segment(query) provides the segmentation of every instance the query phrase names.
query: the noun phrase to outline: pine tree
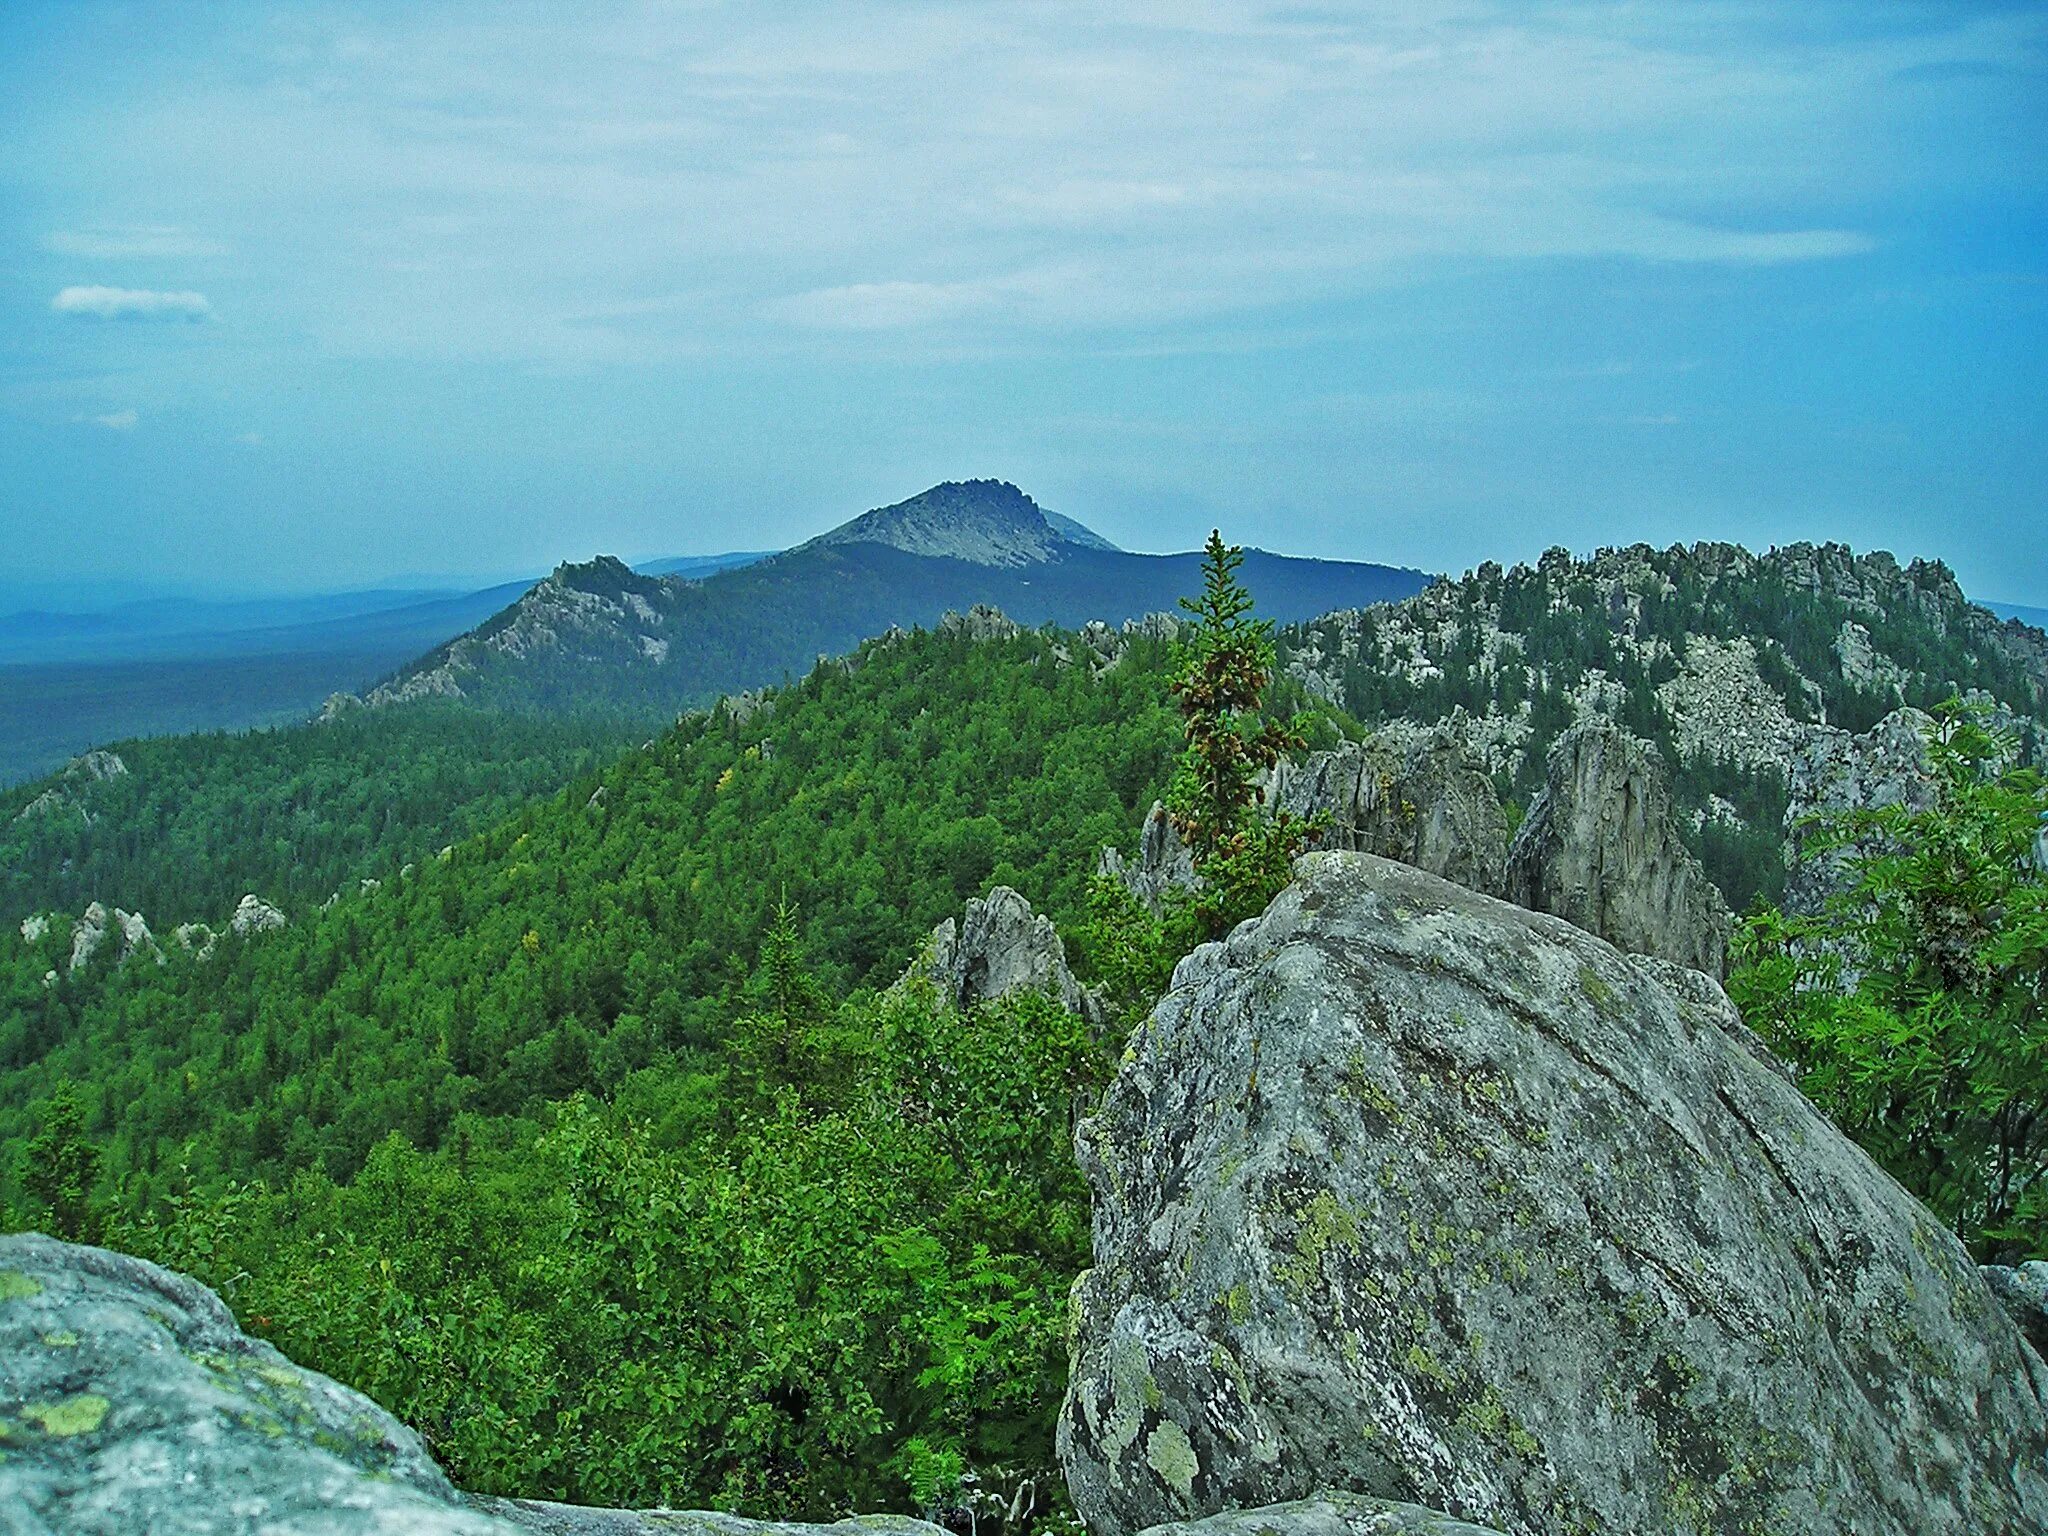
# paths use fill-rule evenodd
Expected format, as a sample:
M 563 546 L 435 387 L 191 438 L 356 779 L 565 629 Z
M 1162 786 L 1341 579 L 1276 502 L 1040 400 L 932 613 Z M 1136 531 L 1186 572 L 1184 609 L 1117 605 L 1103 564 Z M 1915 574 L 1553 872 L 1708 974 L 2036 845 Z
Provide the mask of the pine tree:
M 21 1181 L 23 1189 L 44 1209 L 52 1234 L 67 1240 L 90 1242 L 98 1237 L 98 1218 L 90 1201 L 99 1166 L 99 1150 L 85 1138 L 82 1111 L 69 1085 L 61 1087 L 40 1109 L 41 1130 L 27 1144 Z
M 1291 863 L 1306 841 L 1306 829 L 1291 817 L 1263 817 L 1258 778 L 1285 754 L 1306 744 L 1296 723 L 1259 718 L 1275 664 L 1272 622 L 1251 617 L 1254 601 L 1237 576 L 1243 562 L 1242 549 L 1226 545 L 1214 529 L 1205 546 L 1204 589 L 1199 598 L 1180 600 L 1195 621 L 1187 629 L 1171 686 L 1183 715 L 1186 741 L 1169 790 L 1167 808 L 1177 830 L 1188 843 L 1204 887 L 1196 909 L 1211 936 L 1259 911 L 1286 882 Z

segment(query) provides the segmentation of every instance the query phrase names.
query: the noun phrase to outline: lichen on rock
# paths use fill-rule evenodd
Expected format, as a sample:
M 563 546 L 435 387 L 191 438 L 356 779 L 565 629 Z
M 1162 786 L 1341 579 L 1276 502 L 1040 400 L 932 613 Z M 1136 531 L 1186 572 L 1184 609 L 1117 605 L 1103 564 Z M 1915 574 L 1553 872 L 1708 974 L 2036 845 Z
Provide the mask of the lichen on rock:
M 1346 1488 L 1526 1536 L 1572 1531 L 1895 1535 L 2043 1529 L 2048 1520 L 2048 1367 L 2022 1343 L 1956 1239 L 1816 1112 L 1704 973 L 1624 953 L 1580 929 L 1365 854 L 1310 854 L 1267 914 L 1186 958 L 1076 1147 L 1095 1194 L 1094 1265 L 1074 1295 L 1073 1368 L 1058 1438 L 1076 1509 L 1103 1536 Z

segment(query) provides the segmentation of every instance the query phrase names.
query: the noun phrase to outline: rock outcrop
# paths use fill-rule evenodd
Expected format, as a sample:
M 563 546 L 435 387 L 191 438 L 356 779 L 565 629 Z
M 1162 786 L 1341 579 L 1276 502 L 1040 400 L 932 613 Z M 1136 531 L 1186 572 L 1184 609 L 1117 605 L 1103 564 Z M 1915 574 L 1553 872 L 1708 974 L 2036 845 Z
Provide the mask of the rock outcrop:
M 242 1335 L 219 1298 L 195 1282 L 136 1259 L 31 1235 L 0 1237 L 0 1410 L 6 1453 L 0 1460 L 0 1511 L 19 1512 L 34 1522 L 11 1528 L 76 1536 L 145 1532 L 158 1536 L 254 1531 L 329 1533 L 416 1532 L 423 1536 L 500 1536 L 514 1528 L 465 1507 L 415 1435 L 361 1395 L 293 1365 L 272 1347 Z
M 1135 860 L 1113 846 L 1101 849 L 1096 873 L 1120 882 L 1152 917 L 1159 918 L 1169 893 L 1192 893 L 1201 886 L 1193 864 L 1192 853 L 1180 837 L 1162 803 L 1155 801 L 1143 824 Z
M 1338 1492 L 1327 1492 L 1312 1498 L 1264 1508 L 1226 1511 L 1200 1520 L 1166 1523 L 1152 1528 L 1143 1536 L 1499 1536 L 1490 1530 L 1415 1505 Z
M 253 893 L 248 893 L 241 899 L 229 921 L 229 930 L 240 937 L 284 928 L 289 923 L 283 912 Z
M 123 964 L 140 954 L 151 955 L 161 962 L 162 954 L 143 916 L 93 901 L 72 925 L 71 947 L 65 973 L 74 973 L 91 962 L 112 941 L 115 946 L 115 964 Z
M 1986 1265 L 1982 1273 L 1992 1293 L 2037 1353 L 2048 1359 L 2048 1262 L 2030 1261 L 2014 1267 Z
M 1026 989 L 1044 991 L 1073 1013 L 1091 1013 L 1093 1004 L 1068 968 L 1063 944 L 1051 919 L 1035 913 L 1026 898 L 1008 886 L 997 886 L 985 897 L 968 901 L 962 919 L 944 919 L 934 930 L 923 953 L 908 974 L 931 981 L 945 1002 L 964 1009 Z
M 1094 1194 L 1094 1262 L 1074 1293 L 1073 1367 L 1059 1443 L 1075 1506 L 1102 1536 L 1340 1489 L 1420 1504 L 1518 1536 L 1570 1532 L 1913 1536 L 2048 1529 L 2048 1367 L 2025 1346 L 1955 1237 L 1818 1114 L 1702 973 L 1624 953 L 1578 928 L 1366 854 L 1312 853 L 1264 916 L 1186 958 L 1077 1145 Z
M 1666 769 L 1654 748 L 1605 719 L 1584 720 L 1559 738 L 1548 758 L 1546 785 L 1532 804 L 1510 850 L 1507 863 L 1507 897 L 1523 906 L 1562 917 L 1629 952 L 1660 957 L 1718 976 L 1723 972 L 1732 922 L 1727 903 L 1680 837 Z
M 1788 776 L 1787 840 L 1796 849 L 1805 840 L 1809 819 L 1843 811 L 1901 806 L 1916 811 L 1932 808 L 1936 791 L 1924 737 L 1933 724 L 1929 715 L 1910 707 L 1895 711 L 1860 736 L 1836 729 L 1811 730 L 1792 759 Z M 1843 886 L 1851 859 L 1875 851 L 1869 844 L 1815 851 L 1794 859 L 1788 874 L 1785 909 L 1800 915 L 1816 915 Z
M 12 819 L 16 824 L 76 812 L 89 827 L 94 821 L 86 796 L 93 785 L 128 776 L 130 770 L 119 754 L 103 749 L 95 749 L 73 759 L 54 775 L 54 782 L 19 811 Z
M 270 1345 L 245 1336 L 215 1294 L 186 1277 L 120 1254 L 19 1233 L 0 1238 L 0 1529 L 35 1536 L 285 1536 L 690 1536 L 944 1536 L 936 1527 L 900 1516 L 866 1517 L 827 1527 L 756 1521 L 711 1512 L 606 1510 L 462 1495 L 454 1489 L 415 1434 L 361 1394 L 294 1364 Z
M 1416 866 L 1487 894 L 1500 896 L 1505 890 L 1509 826 L 1493 782 L 1459 734 L 1447 725 L 1398 743 L 1378 738 L 1309 754 L 1298 763 L 1283 759 L 1272 776 L 1268 799 L 1273 808 L 1299 817 L 1327 816 L 1329 822 L 1318 847 L 1370 853 Z

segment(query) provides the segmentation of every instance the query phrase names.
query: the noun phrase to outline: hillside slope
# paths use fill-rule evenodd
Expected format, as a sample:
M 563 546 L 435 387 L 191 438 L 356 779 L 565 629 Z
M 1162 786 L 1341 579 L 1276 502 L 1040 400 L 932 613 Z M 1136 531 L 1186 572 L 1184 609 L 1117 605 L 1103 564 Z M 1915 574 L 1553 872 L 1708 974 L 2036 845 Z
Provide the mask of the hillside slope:
M 1640 545 L 1579 559 L 1552 549 L 1535 566 L 1486 564 L 1395 605 L 1325 616 L 1281 635 L 1284 666 L 1312 692 L 1369 725 L 1457 723 L 1508 793 L 1525 803 L 1541 781 L 1546 754 L 1560 733 L 1587 712 L 1607 715 L 1659 745 L 1671 766 L 1696 847 L 1735 906 L 1781 886 L 1787 766 L 1817 735 L 1864 731 L 1901 703 L 1928 709 L 1954 694 L 1981 692 L 2016 717 L 2030 753 L 2040 754 L 2048 712 L 2048 635 L 1970 603 L 1945 565 L 1801 543 L 1757 555 L 1730 544 L 1704 543 L 1659 550 Z

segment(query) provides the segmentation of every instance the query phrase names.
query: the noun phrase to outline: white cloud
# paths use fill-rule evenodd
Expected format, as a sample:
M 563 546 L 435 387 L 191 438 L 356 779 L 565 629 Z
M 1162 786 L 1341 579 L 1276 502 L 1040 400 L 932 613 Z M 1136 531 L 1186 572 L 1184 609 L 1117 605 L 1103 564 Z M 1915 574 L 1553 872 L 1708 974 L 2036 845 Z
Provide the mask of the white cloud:
M 213 310 L 204 295 L 191 291 L 160 291 L 77 284 L 62 289 L 51 302 L 51 309 L 58 314 L 109 320 L 124 319 L 200 321 L 212 317 Z
M 75 417 L 75 420 L 86 421 L 106 429 L 119 432 L 130 432 L 138 425 L 139 415 L 135 409 L 129 408 L 99 415 Z
M 234 440 L 238 444 L 251 447 L 260 446 L 264 440 L 261 434 L 253 431 L 249 431 L 237 435 Z

